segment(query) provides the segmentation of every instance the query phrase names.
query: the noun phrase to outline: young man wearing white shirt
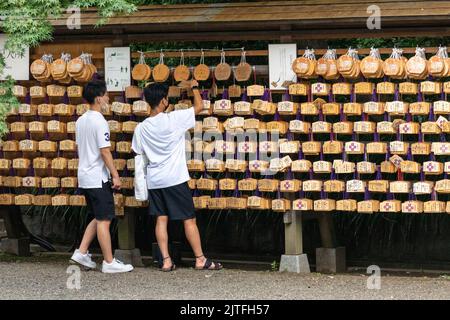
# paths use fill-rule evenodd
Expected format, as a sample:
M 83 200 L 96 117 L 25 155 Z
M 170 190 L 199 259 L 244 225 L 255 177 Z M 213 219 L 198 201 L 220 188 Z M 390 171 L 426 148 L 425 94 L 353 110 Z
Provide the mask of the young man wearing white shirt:
M 101 112 L 104 107 L 108 105 L 109 99 L 104 81 L 94 80 L 87 84 L 83 91 L 83 97 L 90 105 L 90 109 L 81 116 L 76 122 L 76 141 L 79 159 L 78 170 L 78 185 L 86 199 L 88 212 L 95 217 L 86 228 L 80 247 L 74 253 L 71 260 L 91 269 L 96 268 L 96 264 L 92 260 L 88 249 L 96 235 L 103 254 L 102 273 L 119 273 L 133 270 L 132 265 L 126 265 L 113 257 L 111 244 L 110 225 L 115 216 L 113 189 L 120 190 L 121 184 L 120 178 L 114 165 L 110 147 L 111 147 L 109 126 Z M 112 176 L 112 185 L 109 180 Z
M 192 80 L 191 85 L 194 95 L 194 107 L 184 110 L 180 110 L 167 113 L 165 111 L 169 104 L 168 99 L 168 87 L 159 83 L 153 83 L 144 89 L 145 99 L 151 108 L 151 115 L 136 127 L 133 137 L 132 148 L 136 154 L 145 154 L 149 160 L 149 164 L 147 168 L 147 186 L 149 190 L 149 214 L 156 217 L 156 226 L 155 231 L 157 240 L 163 259 L 162 271 L 171 271 L 176 268 L 169 255 L 167 225 L 169 220 L 183 220 L 186 236 L 194 252 L 196 259 L 195 268 L 199 270 L 218 270 L 222 268 L 221 264 L 206 258 L 203 254 L 199 232 L 196 221 L 192 195 L 187 182 L 190 178 L 186 162 L 185 139 L 186 131 L 195 126 L 195 117 L 203 108 L 203 102 L 198 89 L 198 81 Z

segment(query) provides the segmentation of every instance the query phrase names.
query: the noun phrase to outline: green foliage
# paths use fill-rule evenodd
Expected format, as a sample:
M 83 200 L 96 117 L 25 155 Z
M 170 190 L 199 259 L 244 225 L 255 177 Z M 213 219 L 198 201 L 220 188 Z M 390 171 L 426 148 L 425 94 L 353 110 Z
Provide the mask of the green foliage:
M 274 272 L 278 271 L 279 269 L 279 264 L 275 259 L 271 264 L 271 271 Z
M 97 7 L 99 16 L 98 25 L 105 23 L 107 19 L 118 13 L 130 14 L 137 9 L 133 1 L 125 0 L 4 0 L 0 2 L 0 14 L 3 18 L 1 26 L 2 32 L 8 35 L 5 47 L 5 52 L 16 54 L 22 54 L 25 47 L 34 47 L 43 41 L 47 41 L 52 40 L 53 28 L 49 20 L 60 17 L 68 8 L 77 7 L 82 8 Z M 12 93 L 12 89 L 15 81 L 9 77 L 4 81 L 0 82 L 0 90 L 2 94 L 0 97 L 0 138 L 8 131 L 5 121 L 7 113 L 13 108 L 18 108 L 19 102 Z M 4 51 L 0 55 L 0 75 L 3 74 L 4 66 Z

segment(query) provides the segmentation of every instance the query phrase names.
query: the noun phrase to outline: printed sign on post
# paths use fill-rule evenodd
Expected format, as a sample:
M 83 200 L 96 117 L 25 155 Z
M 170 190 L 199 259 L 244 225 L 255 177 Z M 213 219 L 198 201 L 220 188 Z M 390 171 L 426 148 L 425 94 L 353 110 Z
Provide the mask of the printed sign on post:
M 5 67 L 2 74 L 0 76 L 0 80 L 5 80 L 7 75 L 11 75 L 14 80 L 29 80 L 29 47 L 26 47 L 22 55 L 18 54 L 14 54 L 4 49 L 5 43 L 7 38 L 5 34 L 0 34 L 0 51 L 3 55 L 5 59 Z
M 105 48 L 104 54 L 105 64 L 105 79 L 107 86 L 107 91 L 116 92 L 125 91 L 125 88 L 131 85 L 131 81 L 130 58 L 130 47 L 112 47 L 110 48 Z
M 297 44 L 269 44 L 269 72 L 270 90 L 285 90 L 289 83 L 297 83 L 297 78 L 296 74 L 292 71 L 292 65 L 293 61 L 297 58 Z

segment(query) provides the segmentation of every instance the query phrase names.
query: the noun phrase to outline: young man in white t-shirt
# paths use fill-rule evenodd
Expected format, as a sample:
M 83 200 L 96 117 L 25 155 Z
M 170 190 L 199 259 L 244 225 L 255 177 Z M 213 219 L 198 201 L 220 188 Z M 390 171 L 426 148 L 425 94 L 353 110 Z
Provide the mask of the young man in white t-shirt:
M 83 97 L 90 105 L 90 109 L 81 116 L 76 122 L 76 141 L 79 159 L 78 170 L 78 185 L 86 199 L 88 212 L 95 217 L 86 228 L 80 247 L 74 253 L 71 260 L 93 270 L 97 266 L 91 259 L 88 249 L 93 239 L 97 236 L 103 255 L 102 273 L 119 273 L 133 270 L 132 265 L 126 265 L 113 257 L 111 245 L 110 225 L 115 216 L 115 210 L 113 194 L 113 189 L 119 190 L 121 186 L 120 178 L 114 164 L 110 149 L 111 145 L 109 125 L 101 112 L 104 107 L 108 105 L 109 99 L 104 81 L 94 80 L 87 84 L 83 91 Z M 112 178 L 112 185 L 110 181 L 110 173 Z
M 133 137 L 132 148 L 136 154 L 145 154 L 149 160 L 149 164 L 147 168 L 147 186 L 149 190 L 149 214 L 156 217 L 156 237 L 163 259 L 162 271 L 172 271 L 175 267 L 169 255 L 167 225 L 169 220 L 183 220 L 185 233 L 196 257 L 195 269 L 204 270 L 218 270 L 222 268 L 221 264 L 206 258 L 203 254 L 199 232 L 197 227 L 192 195 L 187 182 L 190 178 L 186 162 L 185 139 L 186 131 L 195 126 L 195 117 L 203 108 L 203 102 L 197 86 L 197 81 L 193 80 L 190 84 L 194 94 L 194 107 L 184 110 L 175 111 L 167 113 L 165 111 L 169 104 L 168 99 L 168 87 L 159 83 L 154 83 L 144 89 L 145 99 L 151 107 L 151 115 L 136 127 Z

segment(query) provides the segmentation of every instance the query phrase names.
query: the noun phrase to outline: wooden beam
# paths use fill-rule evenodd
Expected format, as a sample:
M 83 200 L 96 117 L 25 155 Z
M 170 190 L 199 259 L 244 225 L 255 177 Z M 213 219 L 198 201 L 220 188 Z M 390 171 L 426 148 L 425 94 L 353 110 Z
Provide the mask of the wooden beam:
M 246 50 L 246 57 L 259 57 L 268 56 L 268 50 Z M 198 58 L 202 55 L 200 49 L 197 51 L 184 51 L 185 58 Z M 167 58 L 179 58 L 182 52 L 178 51 L 164 51 L 164 56 Z M 204 51 L 205 57 L 220 57 L 221 53 L 220 49 L 215 51 Z M 241 56 L 241 50 L 236 50 L 234 51 L 226 51 L 226 56 L 235 57 Z M 407 47 L 403 48 L 403 54 L 414 54 L 416 49 L 415 47 Z M 368 55 L 370 52 L 370 48 L 357 48 L 359 55 Z M 439 47 L 424 47 L 427 54 L 435 54 Z M 150 52 L 145 54 L 146 58 L 158 58 L 160 54 L 159 52 Z M 317 48 L 319 49 L 314 49 L 316 56 L 321 56 L 328 50 L 324 48 Z M 95 60 L 100 60 L 104 59 L 104 53 L 94 53 L 92 57 Z M 380 54 L 389 54 L 392 52 L 392 48 L 379 48 Z M 336 53 L 339 55 L 345 54 L 348 49 L 336 49 Z M 41 57 L 41 54 L 31 53 L 31 59 L 37 59 Z M 140 54 L 137 52 L 132 52 L 131 56 L 135 59 L 139 58 Z M 305 49 L 299 49 L 297 53 L 299 57 L 304 54 Z M 46 53 L 52 53 L 51 51 Z

